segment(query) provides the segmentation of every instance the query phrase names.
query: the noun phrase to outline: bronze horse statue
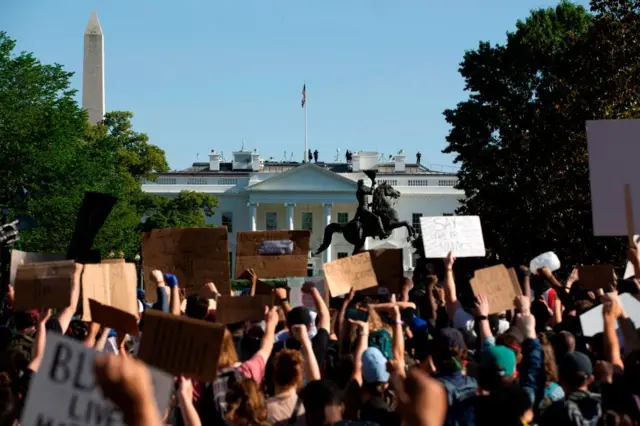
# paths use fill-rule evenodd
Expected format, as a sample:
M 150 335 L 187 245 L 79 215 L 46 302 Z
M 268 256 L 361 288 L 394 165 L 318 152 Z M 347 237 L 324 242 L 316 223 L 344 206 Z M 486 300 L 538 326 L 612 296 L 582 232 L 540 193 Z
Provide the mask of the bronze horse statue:
M 386 233 L 381 235 L 376 230 L 378 227 L 370 223 L 369 216 L 356 217 L 346 224 L 332 223 L 325 228 L 323 242 L 314 255 L 318 255 L 324 251 L 330 246 L 333 234 L 337 232 L 342 233 L 347 242 L 354 246 L 353 254 L 356 254 L 363 250 L 366 238 L 369 237 L 383 239 L 388 238 L 394 229 L 403 227 L 407 228 L 408 234 L 408 240 L 414 239 L 416 233 L 413 227 L 406 221 L 399 221 L 397 213 L 390 203 L 389 199 L 398 199 L 401 194 L 385 181 L 374 188 L 372 200 L 370 206 L 373 213 L 381 218 Z

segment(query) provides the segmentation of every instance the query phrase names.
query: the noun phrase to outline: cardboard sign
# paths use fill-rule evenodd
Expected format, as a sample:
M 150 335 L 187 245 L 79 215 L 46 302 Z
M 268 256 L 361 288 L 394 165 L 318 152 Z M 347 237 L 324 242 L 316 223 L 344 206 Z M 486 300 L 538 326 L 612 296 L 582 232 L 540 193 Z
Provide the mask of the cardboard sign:
M 53 254 L 43 253 L 27 252 L 14 249 L 11 251 L 10 280 L 10 284 L 15 284 L 15 280 L 18 267 L 20 265 L 35 263 L 46 262 L 62 261 L 66 259 L 66 254 Z
M 41 309 L 63 309 L 71 305 L 71 294 L 74 282 L 75 264 L 73 260 L 66 261 L 35 263 L 18 266 L 16 275 L 14 308 L 18 310 Z
M 152 270 L 159 270 L 165 273 L 175 274 L 178 279 L 180 287 L 186 290 L 188 295 L 197 294 L 204 283 L 213 282 L 221 294 L 230 294 L 230 271 L 227 227 L 208 227 L 206 228 L 176 228 L 160 229 L 144 234 L 142 244 L 142 255 L 145 278 L 144 282 L 147 299 L 153 303 L 156 299 L 156 285 L 151 276 Z
M 80 263 L 96 263 L 100 262 L 99 253 L 91 249 L 94 239 L 105 222 L 118 199 L 111 195 L 93 192 L 86 192 L 77 216 L 74 232 L 67 253 L 67 259 L 73 259 Z
M 142 335 L 138 357 L 146 363 L 176 376 L 182 375 L 206 382 L 211 382 L 216 378 L 218 361 L 224 333 L 224 326 L 205 321 L 197 320 L 184 316 L 176 316 L 152 309 L 147 309 L 144 314 Z
M 470 282 L 474 295 L 484 294 L 489 300 L 489 314 L 499 313 L 514 308 L 514 299 L 518 296 L 522 295 L 522 291 L 514 271 L 511 274 L 503 264 L 481 269 L 475 271 L 474 277 Z
M 592 213 L 594 236 L 620 236 L 627 235 L 628 227 L 626 217 L 624 188 L 626 184 L 630 184 L 630 188 L 633 211 L 640 213 L 640 186 L 637 179 L 636 160 L 640 154 L 640 145 L 637 140 L 640 130 L 640 120 L 596 120 L 586 122 L 588 147 Z M 632 222 L 632 228 L 640 229 L 640 215 L 636 214 Z
M 260 321 L 264 320 L 265 306 L 271 307 L 273 304 L 273 299 L 272 295 L 240 296 L 223 296 L 218 297 L 217 301 L 216 322 L 222 324 L 230 324 L 247 321 Z
M 360 290 L 378 286 L 378 283 L 369 252 L 363 252 L 351 257 L 347 257 L 323 264 L 323 268 L 326 281 L 331 293 L 332 297 L 340 296 L 349 292 L 351 287 Z
M 90 314 L 93 322 L 112 329 L 126 333 L 130 335 L 138 337 L 139 335 L 139 330 L 137 321 L 139 317 L 128 312 L 103 304 L 92 299 L 89 300 Z
M 102 259 L 101 262 L 103 264 L 115 264 L 124 263 L 126 262 L 125 259 L 120 259 L 120 258 L 118 259 Z
M 258 279 L 255 284 L 255 287 L 252 286 L 251 292 L 255 295 L 272 295 L 273 290 L 272 286 L 263 281 Z
M 93 264 L 85 265 L 82 278 L 82 290 L 81 294 L 82 302 L 82 321 L 92 322 L 91 310 L 89 304 L 89 300 L 92 299 L 104 305 L 110 306 L 135 316 L 137 319 L 138 312 L 136 287 L 137 283 L 136 269 L 134 264 L 130 263 L 116 263 L 112 264 Z
M 55 332 L 48 332 L 46 338 L 47 342 L 43 359 L 39 371 L 32 379 L 20 422 L 24 426 L 53 425 L 125 425 L 122 414 L 114 403 L 104 397 L 96 381 L 93 371 L 94 362 L 97 352 L 70 338 L 66 338 Z M 151 374 L 156 401 L 161 417 L 167 409 L 174 384 L 173 377 L 152 368 L 148 368 Z
M 426 258 L 445 258 L 451 250 L 454 254 L 457 258 L 469 257 L 484 257 L 486 253 L 484 243 L 480 219 L 478 216 L 445 216 L 441 217 L 420 217 L 422 237 Z
M 601 304 L 580 315 L 580 320 L 583 333 L 585 337 L 591 337 L 599 333 L 603 332 L 604 326 L 602 310 L 603 312 L 603 305 Z M 635 297 L 628 293 L 619 294 L 619 300 L 625 312 L 634 323 L 636 330 L 640 327 L 640 302 Z
M 403 249 L 379 249 L 369 250 L 373 267 L 379 286 L 388 289 L 389 293 L 400 293 L 404 280 Z
M 261 231 L 237 232 L 236 239 L 235 274 L 236 278 L 240 277 L 246 269 L 253 269 L 260 278 L 278 278 L 286 276 L 305 276 L 307 272 L 307 267 L 309 251 L 310 232 L 299 230 L 293 231 L 279 230 L 277 231 Z M 282 241 L 292 242 L 292 248 L 289 254 L 276 250 Z M 278 253 L 273 254 L 274 250 Z
M 601 288 L 606 288 L 614 283 L 614 269 L 612 265 L 588 265 L 578 267 L 579 281 L 582 288 L 588 290 L 597 290 Z

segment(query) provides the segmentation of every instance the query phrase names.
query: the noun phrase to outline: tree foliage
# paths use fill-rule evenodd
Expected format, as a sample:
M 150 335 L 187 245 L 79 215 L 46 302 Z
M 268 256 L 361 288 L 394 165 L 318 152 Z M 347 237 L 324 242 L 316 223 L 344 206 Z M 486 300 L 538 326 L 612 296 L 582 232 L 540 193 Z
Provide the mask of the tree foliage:
M 145 134 L 134 131 L 131 122 L 132 114 L 128 112 L 108 112 L 102 122 L 91 126 L 85 114 L 74 99 L 75 92 L 70 85 L 71 74 L 58 64 L 50 65 L 41 64 L 31 53 L 14 54 L 15 42 L 0 31 L 0 160 L 0 177 L 0 206 L 10 207 L 10 214 L 27 213 L 35 218 L 38 227 L 22 233 L 22 248 L 33 251 L 52 252 L 65 252 L 72 236 L 77 212 L 86 191 L 104 192 L 116 196 L 119 200 L 96 239 L 96 246 L 105 255 L 112 251 L 122 251 L 128 259 L 140 251 L 140 218 L 149 212 L 154 220 L 144 227 L 148 230 L 153 222 L 159 226 L 204 226 L 206 217 L 212 214 L 217 202 L 215 198 L 202 194 L 181 194 L 171 200 L 142 193 L 141 184 L 143 179 L 153 179 L 154 172 L 167 172 L 168 167 L 163 150 L 149 143 Z M 24 190 L 28 191 L 26 199 L 16 198 Z
M 563 1 L 554 8 L 534 10 L 525 21 L 519 21 L 503 46 L 481 42 L 476 50 L 466 52 L 460 67 L 470 97 L 443 114 L 452 127 L 444 153 L 456 153 L 456 161 L 461 163 L 458 186 L 467 193 L 458 214 L 481 216 L 490 258 L 509 263 L 520 263 L 546 250 L 555 250 L 567 266 L 583 263 L 622 261 L 624 239 L 594 237 L 591 214 L 585 120 L 637 117 L 640 76 L 640 8 L 635 1 L 591 1 L 591 14 L 580 6 Z

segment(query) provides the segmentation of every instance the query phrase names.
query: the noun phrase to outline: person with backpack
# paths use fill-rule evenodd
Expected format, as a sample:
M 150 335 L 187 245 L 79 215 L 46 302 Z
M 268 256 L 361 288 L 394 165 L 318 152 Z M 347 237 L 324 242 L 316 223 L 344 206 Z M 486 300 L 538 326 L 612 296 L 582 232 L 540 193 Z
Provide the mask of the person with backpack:
M 478 388 L 477 380 L 464 374 L 467 358 L 467 348 L 462 334 L 459 330 L 452 328 L 443 328 L 435 331 L 433 337 L 433 352 L 432 357 L 437 373 L 434 377 L 445 387 L 449 407 L 445 423 L 446 426 L 473 425 L 473 406 Z
M 593 379 L 593 370 L 592 363 L 588 356 L 580 352 L 572 352 L 564 355 L 559 362 L 559 372 L 561 384 L 565 390 L 565 398 L 552 404 L 543 415 L 540 423 L 545 425 L 564 426 L 596 426 L 602 414 L 601 395 L 590 392 L 588 388 Z

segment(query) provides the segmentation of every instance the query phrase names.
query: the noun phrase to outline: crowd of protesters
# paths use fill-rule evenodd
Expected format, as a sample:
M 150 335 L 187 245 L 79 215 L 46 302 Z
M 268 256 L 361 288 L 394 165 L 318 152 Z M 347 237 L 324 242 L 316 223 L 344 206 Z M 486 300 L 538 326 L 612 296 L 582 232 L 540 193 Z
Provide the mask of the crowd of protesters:
M 603 283 L 600 294 L 582 288 L 576 270 L 563 282 L 546 268 L 533 272 L 522 266 L 519 277 L 524 295 L 515 299 L 512 310 L 491 315 L 487 295 L 468 296 L 456 286 L 454 253 L 448 254 L 439 277 L 427 268 L 417 270 L 412 280 L 406 279 L 399 293 L 384 296 L 375 291 L 351 292 L 327 305 L 320 291 L 309 281 L 301 290 L 314 299 L 315 308 L 291 307 L 286 288 L 273 289 L 274 307 L 265 307 L 264 321 L 227 324 L 221 348 L 216 379 L 210 384 L 178 376 L 170 409 L 159 414 L 148 369 L 136 358 L 138 339 L 75 318 L 83 265 L 77 265 L 71 306 L 52 315 L 51 311 L 16 312 L 12 308 L 13 286 L 2 302 L 0 337 L 0 426 L 19 424 L 23 403 L 44 355 L 47 332 L 61 333 L 101 352 L 94 365 L 95 379 L 105 396 L 119 407 L 127 424 L 153 426 L 166 424 L 192 426 L 233 425 L 383 425 L 640 425 L 640 346 L 637 331 L 617 296 L 624 292 L 640 297 L 640 281 L 634 278 Z M 218 292 L 214 283 L 205 284 L 199 294 L 184 298 L 174 275 L 153 271 L 157 287 L 157 303 L 147 304 L 143 291 L 138 294 L 141 321 L 146 309 L 156 309 L 205 321 L 215 321 Z M 581 331 L 580 315 L 602 303 L 603 332 L 588 338 Z M 640 278 L 640 256 L 636 245 L 629 248 L 629 260 Z

